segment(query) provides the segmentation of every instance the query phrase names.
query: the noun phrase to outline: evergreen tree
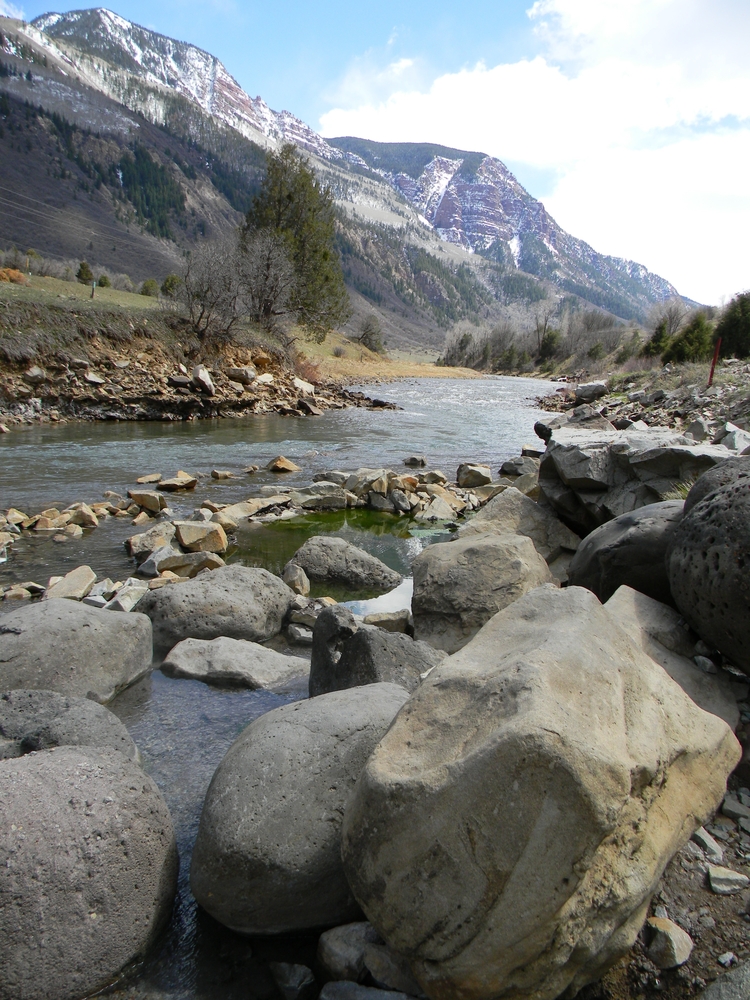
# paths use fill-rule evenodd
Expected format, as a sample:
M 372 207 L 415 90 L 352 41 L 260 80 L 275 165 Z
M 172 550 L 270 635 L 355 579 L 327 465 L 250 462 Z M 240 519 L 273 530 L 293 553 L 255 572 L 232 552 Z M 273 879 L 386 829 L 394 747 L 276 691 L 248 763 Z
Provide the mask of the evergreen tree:
M 645 357 L 654 357 L 662 355 L 668 349 L 671 338 L 668 331 L 667 320 L 663 318 L 657 325 L 653 333 L 641 350 L 641 355 Z
M 712 328 L 703 313 L 697 313 L 683 331 L 676 336 L 662 356 L 662 360 L 665 364 L 671 362 L 696 362 L 705 361 L 709 359 L 713 350 Z
M 85 260 L 80 261 L 78 272 L 77 270 L 76 275 L 79 282 L 83 284 L 89 284 L 94 280 L 94 276 L 90 266 Z
M 721 354 L 725 357 L 732 357 L 745 358 L 750 357 L 750 292 L 745 292 L 734 297 L 725 310 L 716 328 L 716 336 L 722 338 Z
M 328 188 L 321 185 L 294 146 L 286 143 L 278 153 L 269 152 L 267 171 L 260 190 L 247 214 L 244 236 L 249 237 L 261 230 L 268 230 L 284 239 L 294 271 L 294 288 L 291 295 L 290 309 L 299 323 L 307 328 L 312 339 L 322 342 L 330 329 L 345 322 L 351 311 L 340 262 L 335 246 L 335 210 L 332 196 Z

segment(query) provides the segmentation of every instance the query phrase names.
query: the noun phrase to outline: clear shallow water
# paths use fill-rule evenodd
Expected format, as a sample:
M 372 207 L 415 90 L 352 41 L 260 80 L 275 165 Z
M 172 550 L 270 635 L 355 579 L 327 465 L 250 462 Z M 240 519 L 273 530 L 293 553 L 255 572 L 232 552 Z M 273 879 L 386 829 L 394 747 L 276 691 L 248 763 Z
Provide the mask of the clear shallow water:
M 532 426 L 540 414 L 531 400 L 554 389 L 554 384 L 526 379 L 495 378 L 478 380 L 419 380 L 363 388 L 404 408 L 398 411 L 359 410 L 331 411 L 317 419 L 296 419 L 277 416 L 180 424 L 100 424 L 34 428 L 0 437 L 0 508 L 15 506 L 33 513 L 47 506 L 99 499 L 107 488 L 123 493 L 147 472 L 235 470 L 239 478 L 227 481 L 201 480 L 194 492 L 168 498 L 175 515 L 189 515 L 205 498 L 225 503 L 247 498 L 261 484 L 307 485 L 317 471 L 389 466 L 399 470 L 406 455 L 423 452 L 431 469 L 440 468 L 452 478 L 460 461 L 486 461 L 496 473 L 503 460 L 518 454 L 523 443 L 536 441 Z M 189 891 L 189 866 L 203 799 L 216 766 L 244 727 L 264 712 L 307 694 L 304 688 L 281 695 L 265 692 L 221 691 L 193 681 L 168 679 L 158 671 L 120 695 L 110 707 L 126 723 L 143 756 L 145 767 L 160 787 L 174 818 L 181 861 L 178 896 L 169 926 L 149 957 L 107 992 L 120 1000 L 279 1000 L 267 964 L 271 959 L 313 965 L 317 935 L 249 940 L 227 930 L 198 909 Z M 414 556 L 429 542 L 445 536 L 444 532 L 411 527 L 405 518 L 352 509 L 250 528 L 238 534 L 229 558 L 277 572 L 309 535 L 331 531 L 366 549 L 408 577 Z M 128 519 L 109 519 L 78 541 L 61 544 L 33 536 L 17 544 L 9 561 L 0 566 L 0 583 L 36 579 L 43 584 L 49 576 L 88 562 L 98 575 L 124 579 L 134 568 L 121 543 L 136 531 Z M 394 591 L 373 600 L 351 602 L 356 612 L 397 610 L 410 604 L 411 579 Z M 296 461 L 303 471 L 279 477 L 266 472 L 244 477 L 239 470 L 250 464 L 263 465 L 280 452 Z M 340 600 L 364 596 L 324 590 Z

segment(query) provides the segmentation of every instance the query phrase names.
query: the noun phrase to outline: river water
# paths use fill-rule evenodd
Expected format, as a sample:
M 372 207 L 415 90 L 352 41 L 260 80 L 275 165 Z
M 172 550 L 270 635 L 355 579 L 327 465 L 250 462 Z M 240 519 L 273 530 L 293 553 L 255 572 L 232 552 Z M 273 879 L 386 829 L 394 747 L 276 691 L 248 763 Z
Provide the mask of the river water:
M 350 409 L 304 419 L 275 416 L 175 424 L 138 423 L 43 426 L 0 437 L 0 508 L 15 506 L 31 514 L 47 507 L 100 499 L 105 489 L 125 494 L 139 476 L 156 471 L 168 476 L 179 469 L 207 474 L 192 493 L 168 498 L 175 515 L 188 515 L 205 499 L 228 503 L 246 498 L 264 484 L 307 485 L 318 471 L 365 467 L 402 469 L 405 456 L 424 453 L 430 469 L 441 469 L 452 479 L 460 461 L 483 461 L 496 472 L 503 461 L 520 453 L 523 443 L 536 441 L 532 426 L 541 414 L 533 402 L 556 387 L 538 380 L 496 377 L 477 380 L 427 379 L 360 387 L 369 394 L 397 403 L 401 410 Z M 227 930 L 198 909 L 189 891 L 189 865 L 203 798 L 216 766 L 245 725 L 265 712 L 307 694 L 300 689 L 282 693 L 218 690 L 194 681 L 168 679 L 158 670 L 120 695 L 109 707 L 124 721 L 141 751 L 145 767 L 162 790 L 174 820 L 181 862 L 178 894 L 170 925 L 147 959 L 106 992 L 121 1000 L 279 1000 L 267 963 L 276 960 L 313 965 L 317 934 L 248 940 Z M 429 528 L 413 529 L 405 519 L 353 509 L 261 526 L 243 533 L 228 558 L 279 572 L 292 553 L 312 534 L 332 532 L 365 548 L 408 577 L 398 591 L 377 599 L 379 608 L 394 610 L 409 605 L 411 561 L 424 545 L 441 534 Z M 34 579 L 45 584 L 48 577 L 86 562 L 101 576 L 123 579 L 134 570 L 121 542 L 135 532 L 129 519 L 109 519 L 82 539 L 62 544 L 43 538 L 23 539 L 0 569 L 0 584 Z M 303 471 L 281 477 L 262 471 L 249 476 L 241 471 L 251 463 L 262 467 L 279 453 L 295 461 Z M 208 475 L 213 468 L 236 472 L 236 479 L 215 481 Z M 355 610 L 370 610 L 375 604 L 354 604 Z

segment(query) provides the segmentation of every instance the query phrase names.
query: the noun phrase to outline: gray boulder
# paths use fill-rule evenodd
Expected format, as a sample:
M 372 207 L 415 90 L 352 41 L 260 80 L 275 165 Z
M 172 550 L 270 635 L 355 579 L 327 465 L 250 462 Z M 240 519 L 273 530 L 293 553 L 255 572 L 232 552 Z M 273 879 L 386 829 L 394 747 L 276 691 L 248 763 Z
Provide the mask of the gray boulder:
M 318 942 L 316 958 L 318 964 L 327 980 L 347 980 L 360 983 L 367 975 L 367 969 L 365 965 L 365 949 L 368 944 L 380 944 L 383 940 L 368 921 L 358 921 L 332 928 L 322 933 Z
M 693 506 L 721 487 L 741 480 L 750 478 L 750 456 L 738 456 L 725 460 L 702 474 L 691 488 L 685 501 L 685 514 L 689 512 Z
M 76 745 L 114 748 L 132 761 L 139 762 L 139 752 L 124 724 L 111 712 L 101 705 L 88 699 L 68 697 L 51 691 L 17 689 L 0 695 L 0 758 L 19 757 L 26 753 L 63 745 Z
M 162 651 L 169 650 L 185 638 L 211 639 L 222 636 L 259 642 L 278 634 L 295 595 L 280 579 L 264 569 L 246 567 L 234 564 L 208 573 L 186 583 L 151 591 L 140 601 L 139 608 L 153 623 L 155 649 Z
M 552 430 L 540 467 L 539 484 L 541 493 L 566 524 L 582 535 L 620 515 L 658 501 L 679 483 L 699 475 L 728 457 L 729 453 L 723 446 L 701 444 L 665 428 L 595 430 L 585 425 L 576 426 L 569 424 Z
M 555 562 L 564 552 L 575 553 L 580 543 L 580 538 L 549 509 L 532 500 L 511 486 L 492 499 L 457 532 L 462 537 L 490 532 L 498 534 L 520 534 L 531 538 L 538 553 L 549 563 Z
M 148 672 L 152 661 L 152 628 L 147 616 L 137 613 L 117 615 L 64 599 L 52 599 L 27 606 L 3 616 L 0 620 L 0 691 L 18 688 L 55 691 L 69 696 L 87 698 L 103 703 L 110 701 L 116 694 Z
M 102 990 L 127 964 L 144 955 L 158 935 L 169 915 L 176 887 L 178 860 L 172 823 L 167 806 L 152 779 L 115 750 L 63 746 L 0 763 L 0 871 L 0 1000 L 76 1000 Z
M 697 1000 L 746 1000 L 750 993 L 750 962 L 746 961 L 734 969 L 720 976 L 705 990 L 698 996 Z
M 214 686 L 276 689 L 286 686 L 292 681 L 308 675 L 309 665 L 306 660 L 299 657 L 285 655 L 254 642 L 221 636 L 211 640 L 189 638 L 179 643 L 169 652 L 161 666 L 162 672 L 170 677 L 198 680 Z
M 420 683 L 423 675 L 443 660 L 445 655 L 424 642 L 417 641 L 402 633 L 394 633 L 372 626 L 358 626 L 350 614 L 342 615 L 335 607 L 321 611 L 314 628 L 309 690 L 311 698 L 328 692 L 383 682 L 395 683 L 412 692 Z
M 395 588 L 402 581 L 402 577 L 376 557 L 338 537 L 330 536 L 313 536 L 297 551 L 285 568 L 285 573 L 292 564 L 302 568 L 310 580 L 344 585 L 356 590 L 378 590 L 383 591 Z
M 673 604 L 666 566 L 666 556 L 669 545 L 683 516 L 683 500 L 671 500 L 645 506 L 616 518 L 596 529 L 582 541 L 568 568 L 568 584 L 588 588 L 603 602 L 607 601 L 620 586 L 629 586 L 664 604 Z
M 216 771 L 205 800 L 190 873 L 194 897 L 216 920 L 241 933 L 277 933 L 349 922 L 360 915 L 344 875 L 340 857 L 340 829 L 343 812 L 363 765 L 409 695 L 403 688 L 387 683 L 328 694 L 277 708 L 251 723 L 234 743 Z
M 145 531 L 130 537 L 124 543 L 129 554 L 134 557 L 139 564 L 143 562 L 157 549 L 170 545 L 175 537 L 176 530 L 173 524 L 167 520 L 156 524 Z M 175 542 L 175 552 L 179 550 Z
M 502 996 L 547 1000 L 575 993 L 600 975 L 631 948 L 647 915 L 650 899 L 669 860 L 722 800 L 726 780 L 740 755 L 736 739 L 723 721 L 702 711 L 613 621 L 590 591 L 541 587 L 497 614 L 466 647 L 437 667 L 409 699 L 369 758 L 344 813 L 341 856 L 355 896 L 388 945 L 407 959 L 425 994 L 488 1000 Z
M 345 981 L 333 981 L 326 984 L 320 992 L 319 1000 L 410 1000 L 408 995 L 397 991 L 385 990 L 361 985 L 357 983 Z
M 668 574 L 673 597 L 678 608 L 703 640 L 723 653 L 736 667 L 750 674 L 750 478 L 743 478 L 719 488 L 694 505 L 680 523 L 672 539 L 667 558 Z
M 467 643 L 491 617 L 529 591 L 553 579 L 546 562 L 537 552 L 531 539 L 523 535 L 486 533 L 466 536 L 446 543 L 437 543 L 426 547 L 415 560 L 413 566 L 414 588 L 412 603 L 415 637 L 452 654 Z
M 501 476 L 512 475 L 519 476 L 527 474 L 535 475 L 538 471 L 540 463 L 538 459 L 527 456 L 520 456 L 515 458 L 507 460 L 503 463 L 499 471 Z

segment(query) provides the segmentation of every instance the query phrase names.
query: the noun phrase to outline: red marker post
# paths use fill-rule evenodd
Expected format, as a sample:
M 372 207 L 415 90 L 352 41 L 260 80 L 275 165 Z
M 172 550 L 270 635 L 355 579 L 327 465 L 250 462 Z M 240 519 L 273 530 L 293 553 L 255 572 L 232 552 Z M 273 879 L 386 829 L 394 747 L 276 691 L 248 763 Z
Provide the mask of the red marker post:
M 720 336 L 717 341 L 715 349 L 711 366 L 707 389 L 711 387 L 713 380 L 715 368 L 718 358 L 722 341 Z

